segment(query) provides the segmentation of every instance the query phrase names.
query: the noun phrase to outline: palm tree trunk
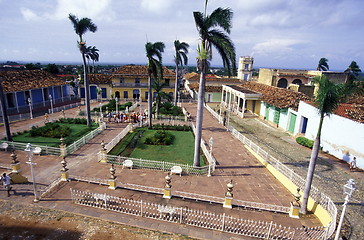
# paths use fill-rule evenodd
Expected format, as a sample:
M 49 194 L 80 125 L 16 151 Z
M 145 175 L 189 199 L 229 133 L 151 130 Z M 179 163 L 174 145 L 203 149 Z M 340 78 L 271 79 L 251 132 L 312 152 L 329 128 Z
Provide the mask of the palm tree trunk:
M 82 51 L 83 66 L 84 74 L 85 95 L 86 115 L 87 113 L 87 126 L 89 126 L 90 128 L 92 121 L 91 123 L 90 102 L 90 91 L 88 77 L 87 71 L 87 67 L 85 55 Z
M 303 214 L 307 214 L 307 208 L 309 196 L 313 179 L 316 163 L 320 149 L 320 145 L 321 131 L 323 123 L 324 118 L 324 114 L 322 114 L 321 113 L 319 126 L 316 138 L 315 139 L 312 151 L 307 175 L 306 180 L 303 199 L 300 211 Z
M 196 121 L 196 131 L 195 138 L 194 159 L 194 166 L 199 168 L 200 164 L 200 146 L 202 135 L 202 129 L 203 115 L 204 105 L 205 85 L 205 67 L 202 67 L 202 71 L 201 71 L 199 87 L 198 98 L 197 116 Z M 202 60 L 203 62 L 203 66 L 207 66 L 206 60 Z
M 152 80 L 150 75 L 149 73 L 148 80 L 148 128 L 151 129 L 152 127 L 152 99 L 153 101 L 152 94 Z
M 12 141 L 12 138 L 10 128 L 7 111 L 7 108 L 5 104 L 5 99 L 3 90 L 2 86 L 2 82 L 3 80 L 1 77 L 0 82 L 0 98 L 2 111 L 3 117 L 4 127 L 6 132 L 7 140 L 8 141 Z
M 177 100 L 178 84 L 178 64 L 176 64 L 176 75 L 175 84 L 174 99 L 174 105 L 177 106 Z

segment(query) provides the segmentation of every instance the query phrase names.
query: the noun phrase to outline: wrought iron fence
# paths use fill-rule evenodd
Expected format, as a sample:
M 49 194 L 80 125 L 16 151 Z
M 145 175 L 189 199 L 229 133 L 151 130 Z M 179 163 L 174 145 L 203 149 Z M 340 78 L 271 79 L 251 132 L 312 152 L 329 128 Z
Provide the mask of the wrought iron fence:
M 71 193 L 72 202 L 76 204 L 81 205 L 98 208 L 133 215 L 164 221 L 188 225 L 246 236 L 268 239 L 298 239 L 302 240 L 311 239 L 322 239 L 325 233 L 325 227 L 307 228 L 292 228 L 284 226 L 271 222 L 259 221 L 237 218 L 223 214 L 217 214 L 213 212 L 180 207 L 176 207 L 169 205 L 161 205 L 140 200 L 139 201 L 112 196 L 106 194 L 94 193 L 87 191 L 82 191 L 74 189 L 70 189 Z

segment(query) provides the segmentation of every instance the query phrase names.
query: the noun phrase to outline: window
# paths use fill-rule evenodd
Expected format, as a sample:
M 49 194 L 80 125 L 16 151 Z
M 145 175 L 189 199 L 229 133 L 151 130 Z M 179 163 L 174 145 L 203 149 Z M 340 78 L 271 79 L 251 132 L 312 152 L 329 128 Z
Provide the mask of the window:
M 170 79 L 165 79 L 165 85 L 169 86 L 170 82 Z
M 249 64 L 245 64 L 245 70 L 249 70 Z
M 127 100 L 128 96 L 128 91 L 124 91 L 124 98 L 126 98 Z
M 119 80 L 122 85 L 124 82 L 124 78 L 120 78 Z
M 148 99 L 148 92 L 145 92 L 145 99 Z
M 140 86 L 140 78 L 135 78 L 135 84 L 136 86 Z

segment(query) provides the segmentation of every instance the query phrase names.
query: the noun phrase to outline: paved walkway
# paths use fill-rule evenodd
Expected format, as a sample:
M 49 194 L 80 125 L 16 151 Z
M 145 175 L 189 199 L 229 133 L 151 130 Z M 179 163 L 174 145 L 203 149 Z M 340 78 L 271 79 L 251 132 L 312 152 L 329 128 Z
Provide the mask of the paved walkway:
M 226 184 L 232 179 L 235 185 L 234 190 L 234 199 L 287 206 L 292 199 L 291 194 L 263 167 L 257 161 L 244 147 L 240 142 L 232 137 L 206 110 L 204 116 L 203 138 L 208 141 L 211 136 L 214 140 L 214 154 L 219 165 L 213 177 L 199 176 L 172 176 L 172 190 L 176 190 L 214 196 L 223 197 L 226 190 Z M 110 165 L 98 163 L 96 155 L 100 149 L 101 140 L 108 142 L 121 131 L 125 125 L 109 124 L 106 130 L 73 154 L 67 157 L 68 165 L 71 175 L 89 176 L 105 179 L 109 178 L 109 169 Z M 155 187 L 163 187 L 165 172 L 140 169 L 129 170 L 118 167 L 116 173 L 119 182 L 137 184 Z M 56 156 L 35 156 L 34 161 L 38 164 L 36 168 L 36 183 L 46 186 L 59 176 L 60 164 L 61 159 Z M 37 204 L 44 206 L 77 212 L 92 216 L 101 210 L 90 209 L 78 211 L 81 207 L 70 204 L 69 190 L 64 189 L 58 192 L 51 198 Z M 260 212 L 257 219 L 265 221 L 274 221 L 287 226 L 318 226 L 318 220 L 312 216 L 307 218 L 296 220 L 277 214 L 266 212 Z M 194 237 L 216 239 L 227 239 L 232 237 L 228 234 L 216 233 L 211 237 L 212 231 L 199 229 L 191 227 L 187 235 Z M 32 184 L 25 184 L 13 186 L 17 191 L 17 195 L 10 198 L 32 203 Z M 16 132 L 28 129 L 33 125 L 42 125 L 45 118 L 39 117 L 32 120 L 14 123 L 11 124 L 11 131 Z M 157 221 L 151 228 L 163 231 L 170 231 L 185 234 L 186 230 L 181 231 L 180 226 Z M 24 152 L 17 150 L 18 158 L 22 163 L 23 174 L 30 180 L 29 166 L 24 163 L 27 158 Z M 90 185 L 81 187 L 94 191 L 105 191 L 120 195 L 120 191 L 105 190 L 100 186 Z M 0 152 L 0 163 L 10 163 L 10 152 Z M 188 103 L 185 107 L 195 117 L 196 105 Z M 66 117 L 78 115 L 78 108 L 66 110 Z M 124 223 L 142 227 L 150 227 L 142 225 L 143 219 Z M 102 213 L 99 217 L 111 220 L 116 217 L 105 218 L 112 213 Z M 60 113 L 51 114 L 50 119 L 59 117 Z M 6 199 L 4 191 L 0 192 L 0 197 Z M 130 216 L 123 216 L 122 219 L 134 219 Z M 206 205 L 195 205 L 199 208 L 206 208 Z M 252 213 L 248 212 L 249 217 L 254 218 Z M 0 134 L 4 134 L 5 130 L 1 129 Z M 183 225 L 184 230 L 190 228 Z

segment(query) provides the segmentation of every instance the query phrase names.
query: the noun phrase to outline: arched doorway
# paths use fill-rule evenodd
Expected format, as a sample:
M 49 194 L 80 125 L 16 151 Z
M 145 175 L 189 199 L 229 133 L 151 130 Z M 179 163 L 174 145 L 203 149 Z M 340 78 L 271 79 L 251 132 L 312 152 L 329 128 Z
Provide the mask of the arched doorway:
M 296 79 L 292 81 L 292 84 L 301 85 L 302 85 L 302 81 L 300 79 Z
M 278 82 L 277 87 L 282 88 L 287 88 L 288 84 L 288 83 L 287 79 L 283 78 L 279 79 Z
M 120 92 L 118 91 L 115 92 L 115 97 L 119 98 L 120 100 Z

